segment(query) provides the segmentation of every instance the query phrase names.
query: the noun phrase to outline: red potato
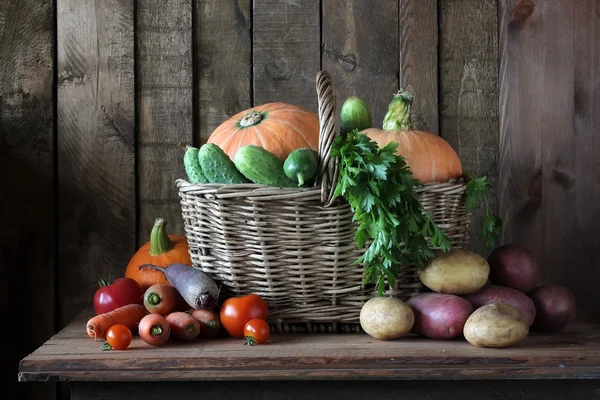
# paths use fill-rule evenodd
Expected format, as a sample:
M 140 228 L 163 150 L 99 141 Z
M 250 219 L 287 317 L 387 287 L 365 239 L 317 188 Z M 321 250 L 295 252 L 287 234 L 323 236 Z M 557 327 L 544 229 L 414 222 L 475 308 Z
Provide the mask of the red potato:
M 563 329 L 575 319 L 576 315 L 576 298 L 573 292 L 568 288 L 554 284 L 548 284 L 534 289 L 529 295 L 535 305 L 537 312 L 535 320 L 532 326 L 532 330 L 544 332 L 557 332 Z
M 422 336 L 437 339 L 452 339 L 462 335 L 465 323 L 473 311 L 473 307 L 468 301 L 461 297 L 452 294 L 430 293 L 423 293 L 414 296 L 407 300 L 407 304 L 411 307 L 414 313 L 415 321 L 413 325 L 412 332 Z
M 155 346 L 163 345 L 169 339 L 171 330 L 170 331 L 170 326 L 166 318 L 159 314 L 147 314 L 140 322 L 138 328 L 140 338 L 148 344 Z
M 531 326 L 536 316 L 536 308 L 533 301 L 525 294 L 515 289 L 490 284 L 473 293 L 462 296 L 470 302 L 474 309 L 477 309 L 485 305 L 496 303 L 502 303 L 510 305 L 518 309 L 524 316 L 529 326 Z
M 496 248 L 490 254 L 487 261 L 490 267 L 489 279 L 493 284 L 511 288 L 518 290 L 524 293 L 528 293 L 541 283 L 542 273 L 540 266 L 532 252 L 524 246 L 519 244 L 507 244 Z
M 169 314 L 166 318 L 170 326 L 172 336 L 183 341 L 190 341 L 196 338 L 200 334 L 201 330 L 199 321 L 189 314 L 185 312 L 176 311 Z

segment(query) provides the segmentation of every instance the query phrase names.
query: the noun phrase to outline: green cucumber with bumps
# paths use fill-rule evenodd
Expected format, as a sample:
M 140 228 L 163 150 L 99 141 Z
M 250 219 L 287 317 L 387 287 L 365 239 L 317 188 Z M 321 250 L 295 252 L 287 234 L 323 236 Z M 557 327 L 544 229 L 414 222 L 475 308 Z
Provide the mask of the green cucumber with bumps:
M 283 162 L 274 154 L 259 146 L 253 145 L 241 146 L 236 152 L 233 161 L 238 170 L 248 179 L 254 183 L 277 187 L 294 187 L 298 184 L 287 177 L 283 168 Z
M 199 149 L 188 144 L 184 142 L 180 142 L 180 146 L 184 148 L 185 152 L 183 157 L 184 167 L 190 183 L 208 183 L 208 180 L 204 174 L 200 165 L 198 157 Z
M 210 183 L 234 184 L 249 183 L 249 182 L 236 167 L 233 162 L 225 152 L 220 147 L 215 144 L 207 143 L 200 147 L 198 155 L 199 163 L 202 171 Z
M 318 163 L 318 159 L 317 152 L 309 148 L 298 148 L 289 154 L 284 163 L 284 172 L 287 177 L 297 182 L 297 186 L 302 186 L 314 177 L 317 171 Z

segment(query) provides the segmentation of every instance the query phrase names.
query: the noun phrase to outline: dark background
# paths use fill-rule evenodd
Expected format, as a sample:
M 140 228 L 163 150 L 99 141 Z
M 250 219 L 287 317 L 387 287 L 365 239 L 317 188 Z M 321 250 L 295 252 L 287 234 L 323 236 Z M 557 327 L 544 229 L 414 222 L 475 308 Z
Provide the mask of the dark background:
M 55 396 L 50 384 L 16 384 L 17 362 L 59 330 L 92 301 L 98 277 L 121 276 L 131 255 L 147 238 L 155 217 L 167 217 L 171 234 L 183 231 L 174 179 L 183 176 L 181 140 L 200 146 L 219 124 L 240 110 L 271 101 L 286 101 L 316 110 L 315 76 L 322 68 L 333 75 L 339 106 L 348 95 L 358 95 L 368 102 L 379 127 L 390 97 L 400 86 L 415 93 L 414 127 L 441 135 L 458 151 L 466 171 L 487 176 L 498 190 L 493 193 L 492 206 L 505 222 L 504 242 L 519 242 L 532 248 L 544 268 L 544 281 L 565 284 L 577 293 L 580 320 L 599 320 L 600 199 L 600 0 L 283 0 L 4 0 L 0 2 L 0 146 L 1 196 L 0 263 L 3 275 L 0 297 L 3 305 L 2 358 L 12 369 L 4 378 L 6 394 L 44 400 Z M 482 212 L 474 214 L 471 250 L 481 251 L 477 238 Z

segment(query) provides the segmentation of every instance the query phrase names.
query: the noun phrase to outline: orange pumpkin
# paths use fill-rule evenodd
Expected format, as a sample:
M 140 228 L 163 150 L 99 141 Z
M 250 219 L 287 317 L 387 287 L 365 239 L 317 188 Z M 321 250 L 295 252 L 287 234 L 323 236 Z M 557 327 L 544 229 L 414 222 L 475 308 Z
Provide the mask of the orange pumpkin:
M 318 152 L 319 134 L 319 120 L 317 115 L 308 109 L 296 105 L 280 102 L 274 102 L 261 105 L 240 112 L 225 121 L 213 131 L 207 142 L 218 146 L 233 160 L 236 151 L 241 147 L 249 144 L 260 146 L 277 156 L 283 162 L 291 152 L 298 148 L 310 148 Z
M 418 179 L 421 183 L 444 182 L 451 178 L 459 179 L 463 173 L 461 162 L 457 153 L 447 141 L 440 137 L 428 132 L 413 130 L 411 112 L 412 96 L 407 92 L 399 91 L 391 100 L 383 122 L 383 129 L 369 128 L 362 131 L 381 147 L 392 141 L 398 143 L 397 155 L 404 157 L 415 179 Z
M 188 248 L 187 237 L 180 235 L 168 235 L 166 231 L 167 221 L 162 218 L 157 218 L 150 235 L 150 240 L 137 250 L 129 262 L 125 272 L 125 276 L 136 280 L 140 285 L 144 291 L 153 285 L 158 283 L 169 284 L 162 272 L 147 268 L 140 271 L 139 266 L 145 264 L 152 264 L 162 268 L 174 263 L 181 263 L 191 266 L 192 262 L 189 253 Z

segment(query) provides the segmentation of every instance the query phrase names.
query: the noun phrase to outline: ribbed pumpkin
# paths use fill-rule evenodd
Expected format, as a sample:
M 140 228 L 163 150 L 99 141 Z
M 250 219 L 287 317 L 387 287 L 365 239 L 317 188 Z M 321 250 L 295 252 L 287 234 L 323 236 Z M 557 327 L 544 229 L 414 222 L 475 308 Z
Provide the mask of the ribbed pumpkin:
M 246 145 L 254 145 L 262 147 L 277 156 L 283 162 L 291 152 L 298 148 L 310 148 L 317 151 L 319 140 L 319 120 L 317 115 L 308 109 L 292 104 L 280 102 L 274 102 L 261 105 L 240 112 L 225 121 L 213 131 L 207 142 L 216 144 L 233 160 L 237 150 Z
M 381 147 L 394 140 L 398 145 L 397 154 L 405 158 L 414 178 L 418 179 L 421 183 L 444 182 L 451 178 L 460 178 L 463 173 L 461 162 L 458 155 L 448 142 L 442 138 L 429 132 L 413 130 L 411 113 L 412 95 L 404 91 L 400 91 L 393 96 L 383 121 L 382 129 L 372 128 L 361 130 Z
M 171 264 L 178 263 L 189 265 L 191 268 L 192 262 L 189 253 L 187 240 L 186 236 L 180 235 L 168 235 L 166 229 L 167 221 L 162 218 L 157 218 L 150 235 L 150 240 L 140 247 L 132 257 L 129 262 L 125 272 L 125 277 L 131 278 L 137 281 L 144 291 L 154 284 L 169 284 L 164 274 L 158 271 L 147 268 L 140 271 L 139 266 L 145 264 L 152 264 L 164 268 Z

